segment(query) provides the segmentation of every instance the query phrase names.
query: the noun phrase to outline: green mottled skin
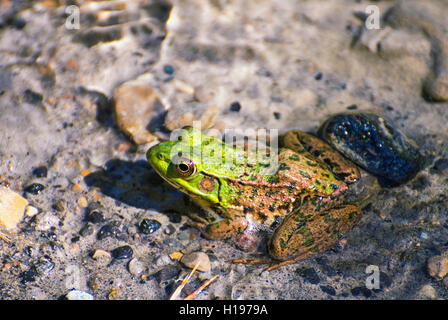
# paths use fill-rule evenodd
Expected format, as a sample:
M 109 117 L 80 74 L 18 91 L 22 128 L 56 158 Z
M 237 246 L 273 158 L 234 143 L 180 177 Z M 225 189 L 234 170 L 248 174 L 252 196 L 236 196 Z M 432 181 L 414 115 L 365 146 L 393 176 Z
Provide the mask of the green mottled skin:
M 341 236 L 355 225 L 362 213 L 357 205 L 343 203 L 344 195 L 347 190 L 347 184 L 358 180 L 359 172 L 347 160 L 321 140 L 297 130 L 288 132 L 283 138 L 283 148 L 279 150 L 277 170 L 266 175 L 266 158 L 228 145 L 220 140 L 203 135 L 198 129 L 186 128 L 181 140 L 163 142 L 151 148 L 147 154 L 148 161 L 165 180 L 197 201 L 207 212 L 203 215 L 191 215 L 193 219 L 200 222 L 204 235 L 210 239 L 224 239 L 244 231 L 248 224 L 248 218 L 267 225 L 271 226 L 278 216 L 284 219 L 275 230 L 269 243 L 268 250 L 273 258 L 281 260 L 298 260 L 331 247 Z M 190 152 L 188 158 L 197 168 L 192 176 L 184 177 L 179 174 L 171 156 L 178 155 L 185 158 L 185 150 Z M 248 164 L 246 159 L 259 156 L 259 161 Z M 223 164 L 222 154 L 235 160 Z

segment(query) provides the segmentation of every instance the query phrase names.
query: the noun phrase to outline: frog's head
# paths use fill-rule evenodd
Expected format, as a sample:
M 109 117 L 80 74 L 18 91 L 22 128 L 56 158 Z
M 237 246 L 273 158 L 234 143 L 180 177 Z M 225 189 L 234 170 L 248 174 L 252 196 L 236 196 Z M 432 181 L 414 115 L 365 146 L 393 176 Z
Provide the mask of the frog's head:
M 147 153 L 147 159 L 151 165 L 159 175 L 177 189 L 189 195 L 199 202 L 204 207 L 209 207 L 219 202 L 219 183 L 217 178 L 211 175 L 205 173 L 208 171 L 203 167 L 203 163 L 208 164 L 210 159 L 202 159 L 204 152 L 204 148 L 209 148 L 211 143 L 219 144 L 215 138 L 202 135 L 201 131 L 192 127 L 184 127 L 176 139 L 160 143 L 150 148 Z

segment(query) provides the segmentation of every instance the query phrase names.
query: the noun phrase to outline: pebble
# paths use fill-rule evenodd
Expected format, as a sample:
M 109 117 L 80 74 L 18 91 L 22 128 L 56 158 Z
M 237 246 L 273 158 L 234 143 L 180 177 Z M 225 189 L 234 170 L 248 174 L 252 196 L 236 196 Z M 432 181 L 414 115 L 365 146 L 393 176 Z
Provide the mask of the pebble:
M 133 250 L 130 246 L 126 245 L 124 246 L 122 246 L 115 249 L 111 252 L 113 258 L 116 259 L 127 259 L 133 256 Z
M 229 110 L 233 112 L 239 112 L 241 110 L 241 106 L 239 102 L 236 101 L 236 102 L 231 103 Z
M 444 158 L 443 159 L 439 159 L 436 161 L 431 169 L 431 173 L 432 172 L 440 174 L 444 174 L 444 175 L 448 174 L 448 159 Z
M 93 228 L 91 224 L 88 223 L 84 226 L 83 226 L 79 232 L 80 235 L 84 237 L 88 236 L 89 235 L 93 234 Z
M 116 237 L 120 232 L 120 231 L 117 226 L 116 226 L 113 224 L 107 224 L 100 229 L 97 234 L 97 238 L 98 240 L 102 240 L 108 237 Z
M 238 248 L 243 251 L 248 252 L 252 252 L 256 250 L 258 246 L 259 242 L 258 238 L 252 234 L 246 233 L 240 233 L 242 234 L 238 234 L 235 238 L 235 243 Z
M 104 218 L 101 212 L 97 210 L 94 210 L 87 213 L 86 218 L 87 221 L 95 224 L 99 223 L 104 222 Z
M 83 197 L 78 198 L 77 202 L 79 207 L 82 208 L 86 208 L 88 205 L 88 203 L 86 198 L 82 196 Z
M 40 94 L 31 90 L 32 89 L 26 89 L 23 94 L 24 100 L 26 102 L 32 104 L 36 104 L 42 102 L 43 98 L 44 97 Z
M 33 267 L 38 275 L 43 276 L 45 276 L 49 274 L 53 269 L 55 265 L 51 260 L 47 259 L 41 259 L 41 260 L 34 264 Z
M 0 226 L 9 229 L 15 228 L 22 218 L 25 212 L 25 209 L 28 204 L 27 200 L 14 191 L 8 188 L 4 187 L 0 187 Z
M 108 265 L 112 258 L 110 253 L 106 251 L 101 249 L 98 249 L 92 254 L 92 258 L 98 262 L 96 263 L 100 266 L 104 266 Z
M 181 269 L 179 265 L 175 264 L 177 265 L 169 265 L 163 268 L 154 274 L 154 276 L 157 280 L 159 283 L 168 280 L 177 278 L 177 277 L 182 269 Z
M 211 268 L 210 260 L 209 259 L 208 255 L 202 252 L 192 252 L 194 253 L 187 254 L 182 257 L 181 261 L 185 266 L 190 268 L 194 268 L 197 263 L 199 262 L 199 266 L 198 266 L 197 270 L 204 272 L 208 272 Z
M 32 217 L 36 215 L 39 211 L 38 209 L 32 206 L 28 205 L 25 210 L 25 215 L 29 217 Z
M 35 177 L 39 178 L 43 178 L 47 177 L 48 172 L 48 168 L 45 166 L 42 166 L 35 168 L 32 173 Z
M 446 289 L 447 287 L 448 289 L 448 277 L 445 277 L 442 282 Z
M 118 126 L 124 133 L 128 134 L 137 145 L 149 143 L 155 140 L 155 138 L 147 129 L 149 123 L 156 121 L 159 116 L 164 112 L 164 108 L 156 92 L 152 89 L 148 87 L 140 85 L 123 84 L 116 91 L 114 95 L 116 121 Z
M 417 145 L 400 132 L 390 123 L 385 119 L 372 113 L 343 113 L 332 116 L 323 124 L 319 130 L 319 135 L 326 141 L 352 161 L 378 177 L 382 186 L 395 186 L 405 182 L 411 179 L 425 166 L 427 159 L 420 151 Z
M 142 274 L 145 268 L 143 263 L 139 260 L 136 258 L 134 258 L 130 260 L 128 264 L 128 269 L 131 274 L 135 276 Z
M 71 290 L 65 297 L 69 300 L 94 300 L 94 296 L 89 293 L 79 290 L 73 289 L 75 290 Z
M 204 130 L 211 127 L 215 124 L 219 117 L 220 112 L 218 107 L 215 106 L 209 107 L 207 105 L 199 103 L 191 103 L 187 104 L 181 104 L 172 106 L 169 110 L 166 116 L 165 121 L 165 126 L 168 130 L 172 131 L 176 129 L 181 128 L 185 126 L 192 126 L 194 121 L 200 121 L 201 129 Z
M 30 193 L 36 195 L 38 195 L 41 191 L 45 189 L 45 186 L 41 184 L 37 183 L 34 183 L 24 188 L 25 192 Z
M 140 232 L 145 234 L 149 234 L 153 233 L 159 229 L 161 225 L 157 220 L 151 219 L 145 219 L 147 218 L 143 219 L 139 226 L 139 230 Z
M 174 70 L 175 71 L 173 66 L 169 65 L 164 65 L 163 69 L 166 74 L 170 75 L 174 74 Z
M 363 286 L 359 287 L 356 287 L 351 289 L 351 294 L 354 296 L 359 296 L 361 294 L 366 298 L 367 298 L 371 297 L 372 293 L 372 291 L 367 288 Z
M 303 267 L 296 270 L 296 271 L 305 281 L 310 283 L 313 284 L 319 284 L 320 280 L 320 279 L 316 271 L 312 268 L 307 268 Z
M 328 295 L 332 296 L 336 295 L 336 291 L 333 287 L 329 286 L 321 285 L 320 288 L 323 292 L 328 294 Z
M 59 212 L 64 212 L 66 209 L 66 204 L 64 200 L 59 200 L 55 203 L 54 203 L 52 207 Z
M 164 233 L 168 235 L 169 235 L 173 234 L 176 230 L 174 226 L 170 224 L 164 229 Z
M 430 285 L 424 285 L 419 292 L 419 296 L 420 295 L 425 298 L 431 299 L 435 299 L 437 295 L 436 296 L 436 291 L 434 287 Z
M 445 277 L 448 273 L 448 254 L 443 254 L 445 255 L 440 255 L 434 256 L 428 259 L 427 266 L 428 272 L 431 277 L 437 277 L 441 279 Z

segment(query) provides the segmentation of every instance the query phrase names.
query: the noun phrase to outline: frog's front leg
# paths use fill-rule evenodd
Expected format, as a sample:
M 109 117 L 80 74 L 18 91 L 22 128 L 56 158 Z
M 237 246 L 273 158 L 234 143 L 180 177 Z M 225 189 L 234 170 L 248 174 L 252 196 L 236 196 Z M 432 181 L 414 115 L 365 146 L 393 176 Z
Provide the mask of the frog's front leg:
M 237 216 L 233 217 L 228 217 L 209 224 L 204 228 L 202 232 L 204 236 L 208 239 L 213 240 L 226 239 L 244 231 L 248 225 L 248 222 L 245 217 L 241 216 Z
M 331 171 L 347 183 L 355 183 L 360 177 L 359 170 L 350 161 L 324 141 L 314 136 L 298 130 L 290 130 L 283 137 L 283 146 L 288 148 L 298 153 L 308 152 L 325 164 L 329 167 Z
M 275 231 L 268 246 L 268 251 L 273 258 L 284 261 L 287 260 L 294 262 L 308 257 L 313 254 L 327 250 L 335 244 L 340 238 L 344 234 L 350 230 L 358 221 L 361 215 L 361 210 L 358 206 L 352 205 L 342 205 L 325 210 L 320 212 L 316 211 L 316 205 L 315 201 L 308 201 L 295 211 L 286 216 L 279 227 Z

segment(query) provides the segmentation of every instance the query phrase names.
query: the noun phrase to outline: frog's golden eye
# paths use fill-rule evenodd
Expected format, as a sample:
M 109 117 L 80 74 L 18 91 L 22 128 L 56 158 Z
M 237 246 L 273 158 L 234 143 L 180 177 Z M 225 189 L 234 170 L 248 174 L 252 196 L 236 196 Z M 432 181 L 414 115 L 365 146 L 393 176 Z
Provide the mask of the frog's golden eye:
M 179 175 L 183 177 L 189 177 L 196 173 L 196 165 L 189 159 L 184 158 L 180 158 L 177 163 L 176 166 L 176 170 Z

